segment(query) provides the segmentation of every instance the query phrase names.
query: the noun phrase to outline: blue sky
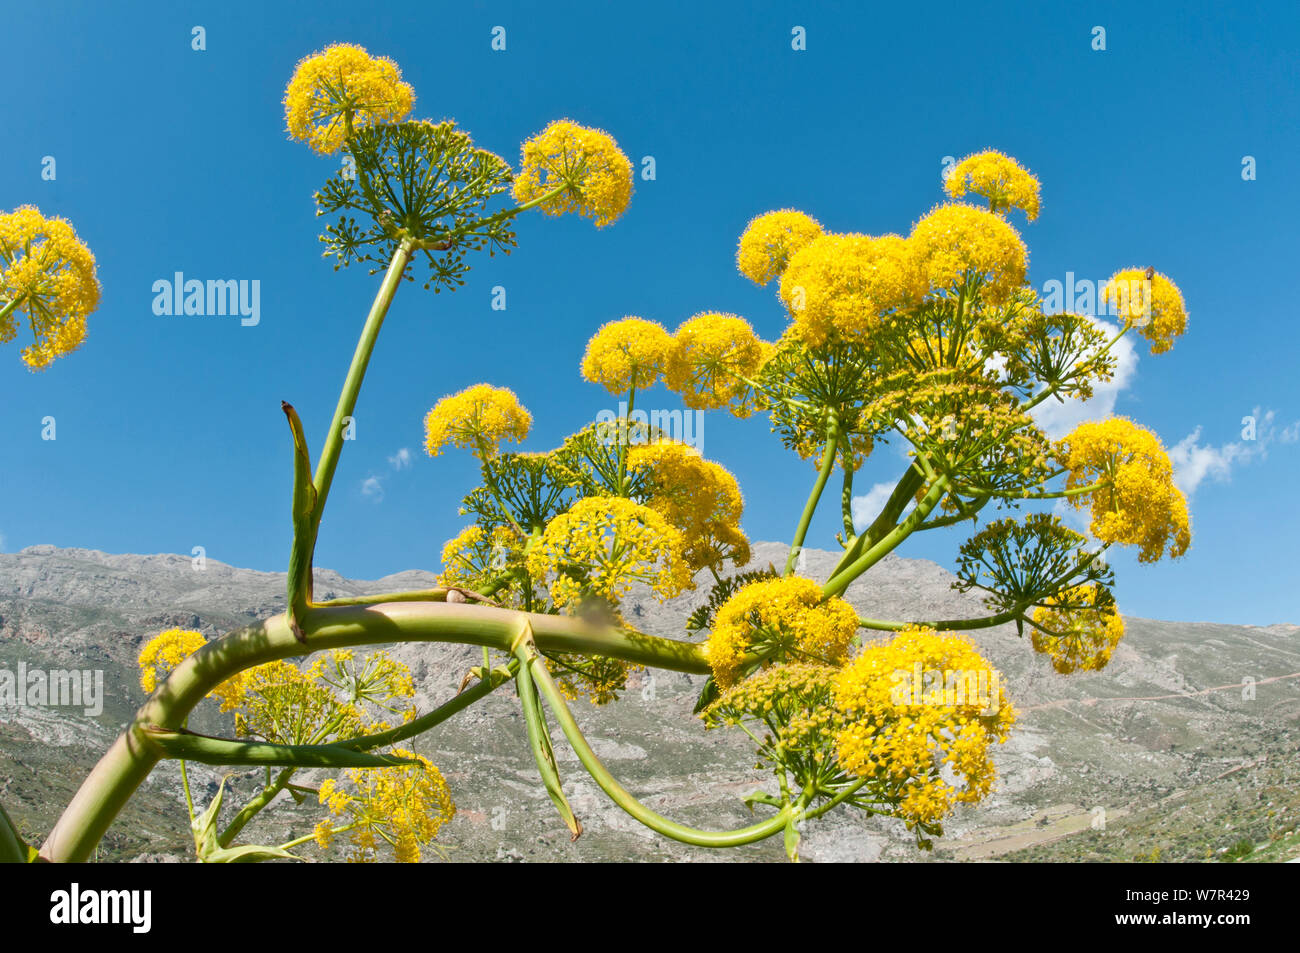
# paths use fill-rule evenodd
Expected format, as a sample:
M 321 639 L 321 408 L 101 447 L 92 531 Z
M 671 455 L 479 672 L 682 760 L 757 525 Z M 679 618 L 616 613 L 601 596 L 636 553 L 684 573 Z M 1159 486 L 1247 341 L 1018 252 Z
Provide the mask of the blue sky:
M 1136 616 L 1249 623 L 1300 622 L 1296 605 L 1300 386 L 1296 384 L 1295 209 L 1300 206 L 1296 7 L 1244 10 L 1221 4 L 671 4 L 403 4 L 381 13 L 358 4 L 10 4 L 4 15 L 10 92 L 0 105 L 0 210 L 28 203 L 70 219 L 97 256 L 104 296 L 83 349 L 37 375 L 20 365 L 17 343 L 0 350 L 0 438 L 3 442 L 0 549 L 48 543 L 123 552 L 182 552 L 202 545 L 211 559 L 259 569 L 284 569 L 289 541 L 289 442 L 279 400 L 297 405 L 317 453 L 376 280 L 357 267 L 337 274 L 321 256 L 312 193 L 337 166 L 284 137 L 281 96 L 297 59 L 332 42 L 351 41 L 395 59 L 416 90 L 418 118 L 454 118 L 484 146 L 516 162 L 519 142 L 559 116 L 608 129 L 634 161 L 655 157 L 656 180 L 640 181 L 627 216 L 601 232 L 584 219 L 525 216 L 514 255 L 481 260 L 461 291 L 436 296 L 406 284 L 385 325 L 326 515 L 316 564 L 367 579 L 406 568 L 437 568 L 440 544 L 464 524 L 456 509 L 476 474 L 467 456 L 423 457 L 421 416 L 440 396 L 481 380 L 514 388 L 536 417 L 528 448 L 545 450 L 616 402 L 576 373 L 587 338 L 602 322 L 632 313 L 674 326 L 702 309 L 742 313 L 769 339 L 785 322 L 774 296 L 735 273 L 734 244 L 749 217 L 772 208 L 799 207 L 837 231 L 904 232 L 940 198 L 942 159 L 994 146 L 1019 158 L 1043 181 L 1043 215 L 1022 230 L 1031 251 L 1030 282 L 1103 279 L 1122 266 L 1153 264 L 1180 284 L 1190 309 L 1189 333 L 1160 358 L 1140 350 L 1121 387 L 1099 400 L 1155 429 L 1177 454 L 1192 495 L 1194 549 L 1181 561 L 1141 567 L 1128 553 L 1115 557 L 1121 609 Z M 743 422 L 715 413 L 706 418 L 703 452 L 734 470 L 747 494 L 746 529 L 752 539 L 789 539 L 814 472 L 782 449 L 761 418 Z M 244 328 L 236 317 L 156 317 L 151 284 L 180 270 L 187 277 L 260 281 L 260 323 Z M 901 552 L 950 565 L 963 533 L 916 537 Z M 902 459 L 885 448 L 859 477 L 860 493 L 898 475 Z M 814 524 L 808 544 L 833 550 L 837 516 L 830 505 Z M 642 399 L 650 408 L 681 406 L 661 389 Z M 1258 417 L 1258 440 L 1242 440 L 1244 416 Z M 507 310 L 491 310 L 491 288 L 507 289 Z M 506 51 L 491 50 L 492 27 L 506 27 Z M 807 50 L 791 50 L 792 27 L 806 28 Z M 205 27 L 206 50 L 191 49 L 193 26 Z M 1242 180 L 1243 156 L 1255 157 L 1257 179 Z M 55 417 L 57 440 L 41 440 L 44 417 Z M 56 159 L 56 180 L 41 179 L 43 156 Z M 1106 29 L 1106 50 L 1092 50 L 1094 26 Z

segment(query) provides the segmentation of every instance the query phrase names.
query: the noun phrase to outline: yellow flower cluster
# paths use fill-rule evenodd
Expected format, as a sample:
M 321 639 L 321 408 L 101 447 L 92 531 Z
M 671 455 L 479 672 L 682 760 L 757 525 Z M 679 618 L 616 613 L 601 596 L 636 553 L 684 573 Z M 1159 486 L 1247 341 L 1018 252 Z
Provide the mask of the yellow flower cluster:
M 1148 270 L 1134 268 L 1122 270 L 1113 275 L 1101 293 L 1102 304 L 1114 302 L 1116 314 L 1125 324 L 1139 328 L 1141 334 L 1150 341 L 1152 354 L 1164 353 L 1172 348 L 1174 339 L 1185 332 L 1187 324 L 1186 308 L 1181 291 L 1167 276 L 1152 269 L 1148 280 Z
M 925 293 L 909 242 L 894 234 L 875 237 L 857 234 L 827 234 L 815 239 L 793 255 L 780 281 L 780 297 L 791 315 L 800 338 L 815 347 L 825 342 L 834 331 L 848 340 L 865 341 L 879 328 L 885 315 L 919 301 Z
M 1069 498 L 1076 509 L 1091 504 L 1091 533 L 1102 541 L 1140 546 L 1139 562 L 1155 562 L 1168 552 L 1171 557 L 1184 555 L 1190 544 L 1190 530 L 1186 499 L 1174 483 L 1172 463 L 1155 434 L 1125 418 L 1117 417 L 1103 421 L 1081 423 L 1063 440 L 1060 450 L 1061 463 L 1068 469 L 1067 490 L 1102 482 L 1097 490 Z
M 692 573 L 684 557 L 683 535 L 655 510 L 627 499 L 612 497 L 589 497 L 578 501 L 568 511 L 553 518 L 527 557 L 526 565 L 534 580 L 549 580 L 550 597 L 556 606 L 578 610 L 590 599 L 598 599 L 615 608 L 634 583 L 644 583 L 663 598 L 671 598 L 692 585 Z
M 376 859 L 375 850 L 381 840 L 392 846 L 396 862 L 413 863 L 420 861 L 422 847 L 431 844 L 442 826 L 453 818 L 456 809 L 445 779 L 437 767 L 427 758 L 402 749 L 394 749 L 391 753 L 397 756 L 416 759 L 418 764 L 372 769 L 347 769 L 345 776 L 352 790 L 348 790 L 334 779 L 324 781 L 319 790 L 319 800 L 342 827 L 330 828 L 324 822 L 316 828 L 317 844 L 327 847 L 334 834 L 347 831 L 351 846 L 349 860 L 372 861 Z
M 784 272 L 792 255 L 823 234 L 823 228 L 817 221 L 804 213 L 791 209 L 783 209 L 762 214 L 751 220 L 740 238 L 737 253 L 737 265 L 740 273 L 762 287 Z
M 317 657 L 304 671 L 281 659 L 244 670 L 221 682 L 208 696 L 219 700 L 221 712 L 235 712 L 235 733 L 276 743 L 311 744 L 361 733 L 374 726 L 362 704 L 370 703 L 387 712 L 400 713 L 405 720 L 414 716 L 414 709 L 397 705 L 415 694 L 410 669 L 381 651 L 366 655 L 358 665 L 352 650 L 337 649 Z M 206 644 L 206 638 L 197 631 L 173 629 L 160 633 L 144 645 L 138 657 L 142 688 L 149 693 L 179 664 Z
M 1031 619 L 1036 627 L 1031 634 L 1033 649 L 1049 657 L 1054 669 L 1060 674 L 1069 674 L 1077 670 L 1098 671 L 1107 665 L 1125 630 L 1124 622 L 1112 601 L 1104 605 L 1099 604 L 1097 586 L 1090 584 L 1072 588 L 1045 601 L 1047 605 L 1035 609 Z
M 1000 684 L 1001 679 L 968 638 L 911 625 L 888 642 L 869 646 L 837 675 L 832 686 L 834 705 L 848 721 L 836 738 L 838 764 L 848 772 L 873 781 L 873 793 L 897 802 L 897 813 L 911 824 L 932 824 L 943 818 L 957 803 L 973 803 L 988 795 L 996 774 L 989 750 L 991 743 L 1005 741 L 1016 715 Z M 944 691 L 926 690 L 908 683 L 932 673 L 944 680 Z
M 1005 303 L 1014 291 L 1023 285 L 1027 266 L 1027 250 L 1017 231 L 998 214 L 965 204 L 951 203 L 938 206 L 915 224 L 908 240 L 922 279 L 933 291 L 947 291 L 964 286 L 969 278 L 981 280 L 983 299 L 994 305 Z
M 310 674 L 283 660 L 278 660 L 248 670 L 235 677 L 239 695 L 231 701 L 235 711 L 235 730 L 237 735 L 282 744 L 310 744 L 326 742 L 328 736 L 347 737 L 363 733 L 367 724 L 365 712 L 356 704 L 340 702 L 330 688 L 317 682 Z
M 486 455 L 494 454 L 503 440 L 523 441 L 531 429 L 532 415 L 521 405 L 513 391 L 485 384 L 476 384 L 458 393 L 442 398 L 425 417 L 426 451 L 430 456 L 438 456 L 447 444 L 463 448 L 470 448 Z
M 601 384 L 614 395 L 626 393 L 630 388 L 649 388 L 658 381 L 677 346 L 676 342 L 661 324 L 633 316 L 604 324 L 589 341 L 581 366 L 582 377 L 590 382 Z
M 513 195 L 520 204 L 531 202 L 566 184 L 565 190 L 541 205 L 542 212 L 556 216 L 575 211 L 594 220 L 597 227 L 606 226 L 622 215 L 630 201 L 633 179 L 631 163 L 612 137 L 604 131 L 585 127 L 566 119 L 553 121 L 540 133 L 523 143 L 521 169 L 515 180 Z
M 522 564 L 523 545 L 518 533 L 511 527 L 499 526 L 486 533 L 479 525 L 470 525 L 444 544 L 441 554 L 443 568 L 439 578 L 440 585 L 458 587 L 475 590 L 504 573 Z
M 749 323 L 737 315 L 718 313 L 701 313 L 682 323 L 674 336 L 676 347 L 669 353 L 664 374 L 668 388 L 681 394 L 686 407 L 697 409 L 713 409 L 728 407 L 738 417 L 747 417 L 755 410 L 753 390 L 745 379 L 754 377 L 769 353 L 769 348 L 754 332 Z
M 792 576 L 753 582 L 736 591 L 718 610 L 707 644 L 709 664 L 719 687 L 728 688 L 742 677 L 747 653 L 757 653 L 765 666 L 791 658 L 798 660 L 834 665 L 843 662 L 858 627 L 858 616 L 852 606 L 838 597 L 823 598 L 821 586 L 811 579 Z
M 306 677 L 332 688 L 346 704 L 369 702 L 388 712 L 414 716 L 414 708 L 399 708 L 397 703 L 414 697 L 414 682 L 410 667 L 381 651 L 370 652 L 358 662 L 353 649 L 335 649 L 318 655 L 306 669 Z M 341 731 L 334 731 L 334 735 L 341 735 Z
M 628 456 L 628 472 L 643 475 L 646 492 L 645 502 L 681 532 L 685 542 L 684 558 L 693 572 L 709 566 L 719 570 L 728 557 L 739 567 L 749 562 L 750 546 L 739 525 L 743 509 L 743 499 L 737 482 L 732 474 L 719 464 L 706 460 L 694 449 L 672 441 L 632 447 Z
M 946 191 L 954 198 L 962 198 L 968 191 L 988 199 L 991 211 L 996 212 L 1011 208 L 1018 208 L 1025 212 L 1028 220 L 1033 221 L 1038 216 L 1040 208 L 1040 185 L 1037 179 L 1013 158 L 994 150 L 987 150 L 967 157 L 951 169 L 945 184 Z
M 724 724 L 741 725 L 751 721 L 758 723 L 772 738 L 760 744 L 759 757 L 772 762 L 787 761 L 798 754 L 818 767 L 834 758 L 834 741 L 844 724 L 842 716 L 830 703 L 830 686 L 838 669 L 825 665 L 797 662 L 772 666 L 734 684 L 723 692 L 719 699 L 700 714 L 707 726 L 713 727 Z
M 286 124 L 290 138 L 305 142 L 320 155 L 336 153 L 352 131 L 368 125 L 399 122 L 411 112 L 415 100 L 413 88 L 402 80 L 397 64 L 385 57 L 371 57 L 363 47 L 350 44 L 335 44 L 300 61 L 286 89 L 284 100 Z
M 620 692 L 624 690 L 631 672 L 645 668 L 623 660 L 599 655 L 554 654 L 546 656 L 546 664 L 563 696 L 571 702 L 585 697 L 592 705 L 599 706 L 618 700 Z
M 67 221 L 57 217 L 45 217 L 34 206 L 23 206 L 10 213 L 0 214 L 0 344 L 13 340 L 18 332 L 18 315 L 25 315 L 34 335 L 34 343 L 22 350 L 22 360 L 33 370 L 46 369 L 54 359 L 77 349 L 85 338 L 87 317 L 99 304 L 101 291 L 96 276 L 95 257 Z
M 157 688 L 159 681 L 163 680 L 182 661 L 204 646 L 208 640 L 200 632 L 176 628 L 161 632 L 146 643 L 138 656 L 137 663 L 141 670 L 140 685 L 145 693 L 152 694 Z

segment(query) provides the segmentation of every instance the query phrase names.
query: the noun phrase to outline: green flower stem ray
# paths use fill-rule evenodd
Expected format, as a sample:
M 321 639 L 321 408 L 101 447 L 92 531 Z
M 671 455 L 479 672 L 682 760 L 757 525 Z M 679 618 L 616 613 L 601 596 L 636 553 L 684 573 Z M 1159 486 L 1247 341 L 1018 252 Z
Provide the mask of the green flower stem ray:
M 639 822 L 657 833 L 678 841 L 700 847 L 721 848 L 740 846 L 762 840 L 784 830 L 788 821 L 794 816 L 794 809 L 787 806 L 767 820 L 749 827 L 723 832 L 704 831 L 671 821 L 643 805 L 618 782 L 594 753 L 569 710 L 562 693 L 549 674 L 535 647 L 525 642 L 516 651 L 522 665 L 529 666 L 536 687 L 545 698 L 562 731 L 584 767 L 606 794 L 623 810 Z

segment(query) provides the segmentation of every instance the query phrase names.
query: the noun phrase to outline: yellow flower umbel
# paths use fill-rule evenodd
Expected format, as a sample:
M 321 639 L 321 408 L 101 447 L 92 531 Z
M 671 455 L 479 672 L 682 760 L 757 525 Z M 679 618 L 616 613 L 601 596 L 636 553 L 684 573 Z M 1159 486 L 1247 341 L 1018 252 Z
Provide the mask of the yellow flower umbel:
M 1067 490 L 1103 483 L 1097 490 L 1069 498 L 1076 509 L 1091 504 L 1091 533 L 1104 542 L 1139 545 L 1139 562 L 1154 562 L 1168 552 L 1172 558 L 1183 555 L 1191 543 L 1186 499 L 1174 483 L 1172 463 L 1155 434 L 1120 416 L 1101 422 L 1083 422 L 1061 442 L 1060 455 L 1062 464 L 1068 469 Z
M 824 598 L 820 586 L 810 578 L 792 577 L 754 581 L 734 593 L 718 611 L 706 646 L 709 663 L 719 687 L 728 688 L 742 677 L 746 654 L 752 652 L 759 655 L 764 666 L 789 659 L 802 662 L 836 665 L 843 662 L 859 624 L 858 615 L 851 605 L 837 597 Z
M 551 599 L 556 607 L 578 610 L 595 599 L 614 609 L 635 582 L 646 584 L 662 598 L 671 598 L 692 585 L 691 572 L 685 560 L 683 535 L 655 510 L 626 499 L 614 497 L 590 497 L 578 501 L 572 508 L 551 520 L 537 544 L 528 553 L 526 565 L 535 581 L 548 580 Z
M 821 345 L 834 333 L 852 341 L 866 341 L 880 326 L 885 315 L 919 301 L 924 293 L 908 242 L 896 235 L 874 237 L 857 234 L 828 234 L 811 241 L 792 257 L 780 281 L 780 297 L 792 316 L 798 337 L 813 346 Z
M 746 565 L 750 556 L 749 542 L 739 527 L 744 501 L 734 476 L 719 464 L 706 460 L 694 449 L 678 443 L 664 442 L 632 447 L 628 460 L 629 472 L 643 476 L 647 504 L 681 531 L 685 544 L 684 558 L 693 571 L 708 567 L 718 570 L 727 558 L 739 566 Z
M 1172 349 L 1174 339 L 1186 332 L 1187 316 L 1184 300 L 1180 290 L 1167 276 L 1152 269 L 1145 270 L 1133 268 L 1118 271 L 1101 291 L 1102 304 L 1113 302 L 1116 314 L 1125 325 L 1136 327 L 1151 343 L 1151 352 L 1156 355 Z
M 339 827 L 332 828 L 323 823 L 316 828 L 317 844 L 327 848 L 334 835 L 347 831 L 351 846 L 348 857 L 350 861 L 364 862 L 377 860 L 375 850 L 381 840 L 393 848 L 395 860 L 400 863 L 414 863 L 420 860 L 422 847 L 432 844 L 441 827 L 453 817 L 456 809 L 445 779 L 437 767 L 426 757 L 396 748 L 391 753 L 396 756 L 415 759 L 418 764 L 372 769 L 349 769 L 344 773 L 351 790 L 328 778 L 319 788 L 319 801 L 326 806 Z
M 964 287 L 972 280 L 979 282 L 984 300 L 995 305 L 1005 303 L 1012 293 L 1024 284 L 1027 262 L 1027 250 L 1018 233 L 999 215 L 970 205 L 951 203 L 938 206 L 915 224 L 909 239 L 922 278 L 933 292 L 952 293 Z
M 625 394 L 632 388 L 644 389 L 653 386 L 663 373 L 678 344 L 661 324 L 633 316 L 604 324 L 589 341 L 581 366 L 582 377 L 591 382 L 601 384 L 614 395 Z
M 146 643 L 139 654 L 137 663 L 141 670 L 140 685 L 147 694 L 155 692 L 160 681 L 164 680 L 177 665 L 204 646 L 208 640 L 199 631 L 176 629 L 162 631 Z M 242 701 L 243 685 L 247 672 L 241 672 L 219 684 L 209 695 L 220 700 L 222 712 L 230 711 Z
M 1046 605 L 1035 609 L 1032 615 L 1033 629 L 1031 636 L 1033 648 L 1049 657 L 1054 669 L 1061 674 L 1069 674 L 1077 670 L 1098 671 L 1107 665 L 1125 630 L 1124 623 L 1112 600 L 1100 601 L 1098 586 L 1089 584 L 1072 588 L 1046 600 Z
M 744 378 L 752 378 L 758 371 L 767 355 L 763 344 L 747 321 L 735 315 L 716 313 L 701 313 L 682 323 L 674 337 L 678 346 L 670 351 L 665 371 L 666 386 L 681 394 L 685 406 L 695 409 L 713 409 L 727 407 L 738 417 L 748 417 L 754 410 L 754 393 Z
M 305 142 L 319 155 L 337 153 L 352 132 L 367 125 L 399 122 L 411 112 L 415 99 L 412 86 L 402 81 L 397 64 L 385 57 L 372 57 L 360 45 L 336 44 L 300 60 L 286 89 L 284 100 L 286 124 L 290 138 Z
M 957 803 L 973 803 L 988 795 L 996 775 L 989 749 L 993 742 L 1004 742 L 1015 719 L 1015 711 L 1007 699 L 999 676 L 968 638 L 911 625 L 887 643 L 869 646 L 836 676 L 833 686 L 834 704 L 848 722 L 837 737 L 837 758 L 842 769 L 871 781 L 871 794 L 896 805 L 896 813 L 912 826 L 937 824 Z
M 164 679 L 181 662 L 206 644 L 206 638 L 201 632 L 177 629 L 163 631 L 146 643 L 139 654 L 137 663 L 141 670 L 140 683 L 142 689 L 150 695 L 155 691 L 160 680 Z
M 459 587 L 477 591 L 504 574 L 522 565 L 523 541 L 513 527 L 497 526 L 487 533 L 479 525 L 470 525 L 444 544 L 441 554 L 443 569 L 439 577 L 439 584 L 446 587 Z
M 366 714 L 360 706 L 351 702 L 341 702 L 326 685 L 318 683 L 311 673 L 281 659 L 248 670 L 239 676 L 240 695 L 235 705 L 235 730 L 238 735 L 281 744 L 306 744 L 323 743 L 331 737 L 347 737 L 364 733 L 368 722 Z
M 968 191 L 988 199 L 991 211 L 998 212 L 1011 208 L 1020 208 L 1031 222 L 1037 218 L 1040 207 L 1040 185 L 1037 179 L 1014 159 L 998 151 L 989 150 L 966 157 L 951 170 L 945 183 L 945 189 L 953 198 L 962 198 Z
M 0 344 L 13 340 L 17 334 L 20 314 L 25 316 L 34 336 L 34 343 L 22 350 L 22 359 L 33 371 L 47 368 L 56 358 L 76 350 L 85 338 L 87 317 L 99 305 L 100 293 L 94 256 L 66 220 L 56 217 L 46 218 L 34 206 L 23 206 L 10 213 L 0 214 Z
M 740 238 L 737 253 L 737 266 L 740 273 L 762 287 L 784 272 L 792 255 L 823 234 L 821 224 L 804 213 L 791 209 L 766 212 L 751 220 Z
M 437 457 L 447 444 L 476 450 L 486 456 L 495 454 L 503 440 L 523 441 L 530 431 L 532 416 L 519 402 L 513 391 L 485 384 L 477 384 L 455 394 L 442 398 L 425 417 L 425 449 L 430 456 Z
M 826 771 L 834 760 L 835 739 L 844 722 L 830 701 L 830 685 L 838 669 L 828 666 L 804 663 L 776 664 L 726 688 L 718 700 L 703 711 L 701 716 L 708 728 L 724 725 L 751 726 L 745 729 L 758 743 L 759 760 L 785 767 L 801 779 Z
M 540 206 L 545 214 L 556 216 L 575 211 L 594 220 L 597 227 L 604 227 L 621 216 L 630 201 L 633 179 L 631 163 L 612 137 L 602 130 L 585 127 L 566 119 L 553 121 L 541 132 L 523 143 L 521 169 L 515 180 L 513 196 L 521 204 L 529 203 L 562 186 L 567 186 L 563 191 Z

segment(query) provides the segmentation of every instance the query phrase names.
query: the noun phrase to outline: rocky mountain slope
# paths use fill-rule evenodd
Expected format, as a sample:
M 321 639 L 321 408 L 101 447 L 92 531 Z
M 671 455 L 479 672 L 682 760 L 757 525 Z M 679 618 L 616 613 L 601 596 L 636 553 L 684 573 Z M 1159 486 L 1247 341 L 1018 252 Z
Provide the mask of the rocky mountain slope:
M 900 823 L 837 812 L 808 826 L 803 855 L 814 861 L 1021 859 L 1205 859 L 1273 841 L 1272 854 L 1295 853 L 1300 794 L 1300 627 L 1180 623 L 1128 618 L 1128 632 L 1106 671 L 1061 677 L 1008 626 L 974 633 L 984 652 L 1001 671 L 1022 717 L 1012 738 L 998 750 L 999 785 L 990 799 L 957 815 L 932 855 L 919 854 Z M 0 708 L 0 802 L 28 835 L 39 840 L 104 748 L 143 700 L 134 659 L 144 641 L 166 627 L 194 628 L 212 636 L 284 609 L 284 575 L 241 570 L 209 560 L 199 572 L 188 557 L 123 555 L 39 546 L 0 556 L 0 669 L 96 669 L 104 671 L 104 711 L 93 718 L 76 709 Z M 723 854 L 690 848 L 653 836 L 612 805 L 583 772 L 561 737 L 556 741 L 562 776 L 586 833 L 572 844 L 537 779 L 513 691 L 504 689 L 415 742 L 448 776 L 459 811 L 441 837 L 448 860 L 782 860 L 780 839 Z M 663 672 L 637 677 L 621 702 L 599 709 L 581 703 L 576 712 L 597 751 L 628 788 L 659 812 L 697 826 L 721 829 L 753 822 L 739 797 L 768 780 L 753 768 L 747 740 L 737 732 L 705 731 L 690 711 L 702 679 Z M 933 563 L 890 556 L 846 594 L 864 616 L 883 618 L 950 618 L 979 614 L 979 598 L 951 590 L 952 575 Z M 142 788 L 101 845 L 102 859 L 185 859 L 189 843 L 178 772 L 164 763 Z M 419 645 L 395 649 L 415 672 L 421 711 L 447 699 L 480 652 L 467 646 Z M 696 591 L 664 605 L 641 597 L 627 605 L 628 618 L 645 631 L 682 638 L 684 619 L 703 597 Z M 364 583 L 321 569 L 314 585 L 319 598 L 429 587 L 434 576 L 415 570 Z M 268 812 L 247 832 L 248 838 L 275 843 L 310 831 L 320 810 L 289 804 Z M 808 551 L 804 573 L 824 578 L 834 561 L 832 554 Z M 258 771 L 233 776 L 234 804 L 260 785 Z M 784 545 L 757 544 L 754 564 L 783 563 Z M 215 792 L 220 772 L 197 766 L 198 799 Z M 191 722 L 199 730 L 231 731 L 209 712 Z

